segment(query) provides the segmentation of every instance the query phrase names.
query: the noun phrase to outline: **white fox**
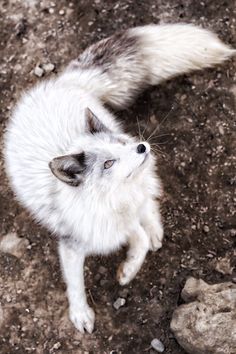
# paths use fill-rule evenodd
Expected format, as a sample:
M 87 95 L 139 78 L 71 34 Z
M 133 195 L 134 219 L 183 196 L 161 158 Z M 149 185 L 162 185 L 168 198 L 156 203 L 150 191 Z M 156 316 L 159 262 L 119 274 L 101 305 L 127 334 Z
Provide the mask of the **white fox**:
M 45 226 L 58 237 L 61 265 L 67 286 L 70 319 L 78 330 L 92 332 L 94 327 L 94 312 L 87 303 L 84 285 L 83 268 L 85 257 L 90 254 L 107 254 L 118 249 L 125 244 L 129 244 L 127 259 L 120 266 L 117 273 L 119 283 L 123 286 L 134 278 L 141 266 L 149 249 L 156 250 L 162 246 L 163 231 L 157 198 L 160 194 L 160 183 L 155 171 L 155 159 L 150 150 L 150 145 L 124 133 L 112 114 L 102 104 L 107 103 L 117 109 L 127 107 L 139 92 L 149 85 L 154 85 L 180 74 L 221 63 L 236 52 L 222 43 L 214 34 L 206 30 L 187 24 L 174 25 L 152 25 L 130 29 L 105 39 L 90 47 L 76 60 L 71 62 L 64 72 L 55 79 L 42 82 L 32 89 L 21 98 L 8 125 L 5 137 L 5 153 L 6 169 L 16 195 L 20 202 L 30 210 L 35 219 Z

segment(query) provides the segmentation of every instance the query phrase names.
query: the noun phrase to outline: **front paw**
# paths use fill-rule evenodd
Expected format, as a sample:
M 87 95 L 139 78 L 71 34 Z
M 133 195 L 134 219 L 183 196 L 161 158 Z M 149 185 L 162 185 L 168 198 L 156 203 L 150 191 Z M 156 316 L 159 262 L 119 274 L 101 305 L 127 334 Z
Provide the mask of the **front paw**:
M 136 275 L 139 270 L 140 267 L 137 267 L 135 263 L 135 262 L 130 261 L 126 261 L 121 263 L 117 271 L 117 279 L 120 285 L 123 286 L 129 283 Z
M 150 250 L 155 251 L 156 251 L 162 247 L 163 234 L 164 234 L 163 228 L 161 224 L 159 224 L 154 227 L 153 225 L 149 230 L 150 244 Z
M 77 330 L 79 330 L 82 334 L 86 330 L 87 332 L 91 334 L 94 328 L 95 314 L 92 308 L 90 308 L 87 304 L 83 306 L 85 307 L 71 307 L 69 311 L 69 316 L 72 323 L 73 323 Z

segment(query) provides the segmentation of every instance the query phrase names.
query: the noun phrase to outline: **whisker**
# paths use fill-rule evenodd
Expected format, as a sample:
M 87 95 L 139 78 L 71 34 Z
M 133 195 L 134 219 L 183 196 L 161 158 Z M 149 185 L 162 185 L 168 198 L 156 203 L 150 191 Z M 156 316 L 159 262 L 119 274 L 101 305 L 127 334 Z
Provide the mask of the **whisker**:
M 159 148 L 158 144 L 151 144 L 151 150 L 155 152 L 157 154 L 159 154 L 164 155 L 164 156 L 169 158 L 169 154 L 166 152 L 165 152 Z
M 150 138 L 149 140 L 150 144 L 153 139 L 157 139 L 165 136 L 169 136 L 172 134 L 167 133 L 166 134 L 156 135 Z
M 171 139 L 164 141 L 165 142 L 152 143 L 152 145 L 163 145 L 167 144 L 170 140 Z
M 138 116 L 136 116 L 136 119 L 138 127 L 139 140 L 141 141 L 141 135 L 140 124 L 138 118 Z
M 146 122 L 146 125 L 142 133 L 143 138 L 144 136 L 144 135 L 148 126 L 148 122 Z M 144 140 L 145 140 L 145 139 L 144 138 Z
M 153 132 L 150 135 L 147 139 L 148 142 L 149 140 L 163 124 L 168 118 L 170 114 L 173 110 L 175 106 L 175 103 L 177 102 L 174 102 L 171 107 L 169 111 L 166 115 L 162 120 L 159 125 L 157 125 Z
M 156 149 L 152 149 L 152 152 L 153 150 L 154 154 L 159 155 L 163 155 L 164 153 L 160 150 Z

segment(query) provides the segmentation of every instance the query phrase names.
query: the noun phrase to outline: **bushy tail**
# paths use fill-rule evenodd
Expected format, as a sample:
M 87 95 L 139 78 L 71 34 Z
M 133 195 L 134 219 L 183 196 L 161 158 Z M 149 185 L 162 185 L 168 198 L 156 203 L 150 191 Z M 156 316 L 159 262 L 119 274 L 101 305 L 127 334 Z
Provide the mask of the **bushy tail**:
M 79 58 L 70 64 L 66 73 L 68 80 L 76 80 L 76 84 L 85 89 L 107 103 L 118 108 L 122 108 L 131 102 L 137 93 L 149 85 L 154 85 L 178 75 L 192 71 L 213 66 L 222 62 L 236 53 L 236 50 L 232 49 L 219 40 L 215 34 L 211 32 L 189 24 L 173 24 L 168 25 L 151 25 L 133 28 L 123 32 L 116 34 L 93 45 L 83 52 Z

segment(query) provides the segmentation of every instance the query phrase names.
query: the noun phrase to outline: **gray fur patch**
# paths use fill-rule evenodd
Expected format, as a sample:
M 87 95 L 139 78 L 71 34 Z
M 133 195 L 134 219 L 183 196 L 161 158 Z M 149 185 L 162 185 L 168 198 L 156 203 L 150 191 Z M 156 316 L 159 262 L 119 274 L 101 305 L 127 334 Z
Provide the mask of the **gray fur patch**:
M 122 31 L 95 44 L 91 46 L 86 50 L 79 56 L 78 61 L 79 66 L 83 69 L 88 69 L 92 67 L 102 67 L 104 71 L 108 71 L 111 66 L 115 63 L 117 59 L 122 58 L 128 61 L 133 61 L 138 51 L 138 40 L 135 36 L 131 36 L 127 31 Z

